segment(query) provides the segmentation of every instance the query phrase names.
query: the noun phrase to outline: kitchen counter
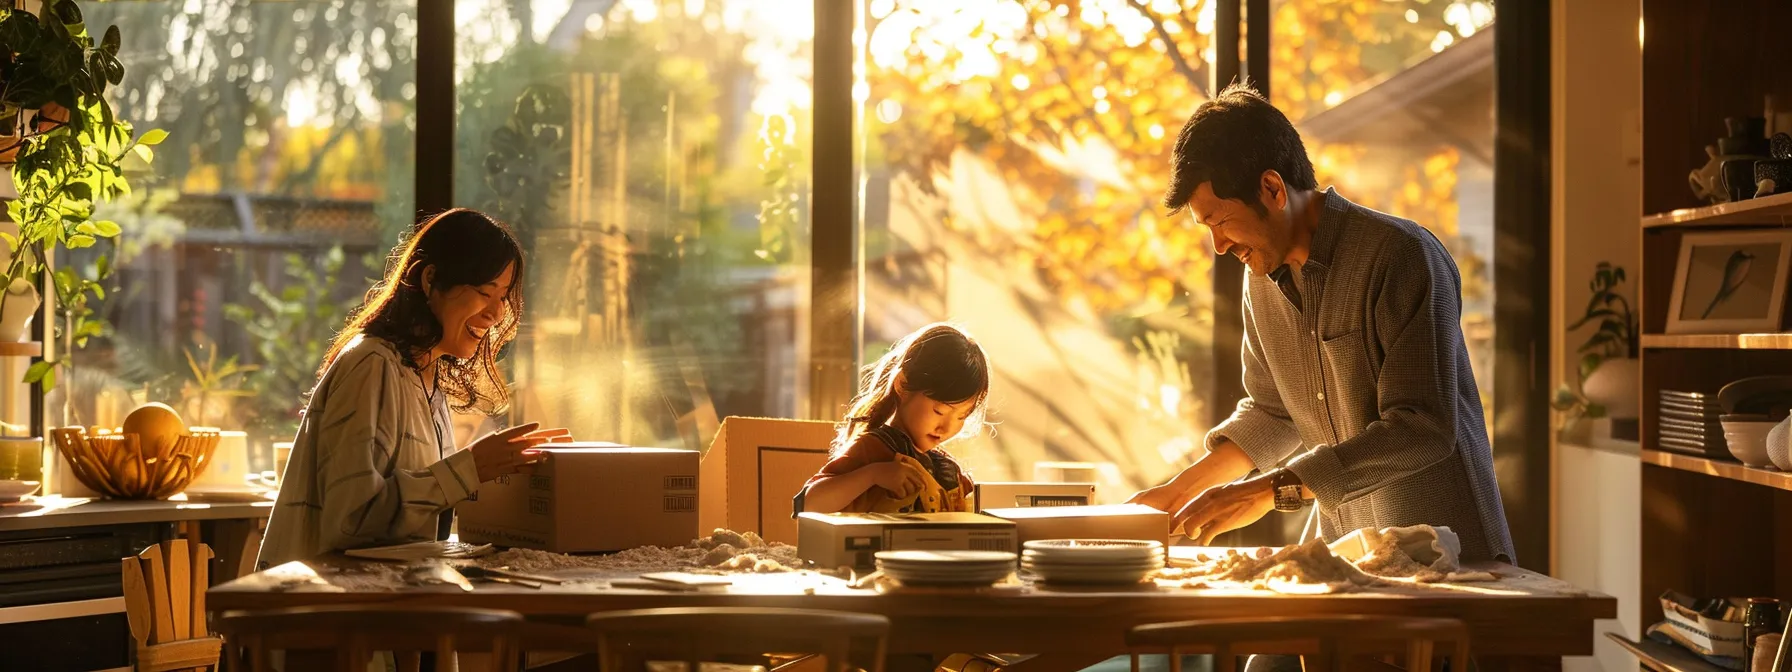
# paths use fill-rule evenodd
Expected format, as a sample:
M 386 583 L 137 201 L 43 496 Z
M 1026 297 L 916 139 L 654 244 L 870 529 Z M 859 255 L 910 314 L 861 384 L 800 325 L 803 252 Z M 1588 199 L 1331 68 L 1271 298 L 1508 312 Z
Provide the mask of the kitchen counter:
M 214 520 L 267 519 L 274 505 L 272 500 L 250 503 L 198 503 L 170 500 L 108 500 L 49 496 L 32 498 L 20 503 L 0 505 L 0 532 L 70 527 Z

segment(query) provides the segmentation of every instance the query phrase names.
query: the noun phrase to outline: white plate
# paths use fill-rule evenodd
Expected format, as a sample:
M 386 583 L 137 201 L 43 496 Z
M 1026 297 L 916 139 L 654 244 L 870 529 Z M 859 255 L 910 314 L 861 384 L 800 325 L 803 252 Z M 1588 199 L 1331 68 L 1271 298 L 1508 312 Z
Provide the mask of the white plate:
M 1118 560 L 1128 560 L 1162 555 L 1163 543 L 1155 541 L 1100 539 L 1056 539 L 1027 541 L 1022 547 L 1033 557 L 1061 557 L 1106 558 Z
M 1096 568 L 1116 568 L 1161 567 L 1165 565 L 1165 561 L 1161 558 L 1147 558 L 1149 559 L 1104 561 L 1098 562 L 1053 560 L 1041 559 L 1028 559 L 1021 562 L 1023 567 L 1059 567 L 1075 569 Z
M 911 565 L 919 564 L 938 565 L 967 565 L 1013 563 L 1017 557 L 1013 553 L 997 551 L 941 550 L 899 550 L 878 552 L 875 557 L 878 562 Z
M 1130 570 L 1090 569 L 1080 570 L 1061 569 L 1042 572 L 1031 572 L 1038 578 L 1047 583 L 1054 583 L 1118 585 L 1139 583 L 1154 570 L 1144 569 Z
M 0 502 L 14 502 L 19 501 L 24 497 L 36 493 L 40 485 L 39 481 L 5 480 L 0 480 Z
M 1048 563 L 1082 565 L 1128 564 L 1156 562 L 1161 563 L 1165 560 L 1161 551 L 1150 551 L 1128 556 L 1097 554 L 1059 553 L 1043 553 L 1030 550 L 1023 553 L 1022 562 Z
M 1010 575 L 1011 571 L 976 573 L 941 574 L 922 573 L 918 574 L 886 571 L 885 576 L 905 585 L 925 586 L 929 585 L 946 586 L 988 586 L 1003 580 Z

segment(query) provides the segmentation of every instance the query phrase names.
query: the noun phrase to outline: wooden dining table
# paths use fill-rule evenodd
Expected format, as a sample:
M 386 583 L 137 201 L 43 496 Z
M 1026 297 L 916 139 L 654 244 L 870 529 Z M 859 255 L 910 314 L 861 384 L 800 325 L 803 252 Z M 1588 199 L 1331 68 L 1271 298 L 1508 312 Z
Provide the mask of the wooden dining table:
M 1595 621 L 1616 617 L 1616 599 L 1504 563 L 1470 563 L 1463 570 L 1492 572 L 1498 580 L 1439 584 L 1398 583 L 1331 594 L 1294 594 L 1259 589 L 1162 587 L 1148 583 L 1126 588 L 1053 587 L 1041 585 L 1004 585 L 973 589 L 854 587 L 845 579 L 814 572 L 731 575 L 731 586 L 696 592 L 678 592 L 633 586 L 633 572 L 584 572 L 576 581 L 539 588 L 476 581 L 471 592 L 451 586 L 382 585 L 368 576 L 395 576 L 397 571 L 336 554 L 290 563 L 213 587 L 206 598 L 213 611 L 349 604 L 491 608 L 517 611 L 530 618 L 556 620 L 600 612 L 647 608 L 724 606 L 811 608 L 879 614 L 892 619 L 889 648 L 892 653 L 1015 652 L 1039 654 L 1015 668 L 1071 671 L 1127 652 L 1123 640 L 1128 628 L 1142 624 L 1207 618 L 1347 614 L 1457 617 L 1468 625 L 1477 666 L 1485 670 L 1558 670 L 1563 657 L 1593 653 Z M 1253 653 L 1301 653 L 1310 643 L 1258 646 Z M 1176 556 L 1201 551 L 1178 546 Z

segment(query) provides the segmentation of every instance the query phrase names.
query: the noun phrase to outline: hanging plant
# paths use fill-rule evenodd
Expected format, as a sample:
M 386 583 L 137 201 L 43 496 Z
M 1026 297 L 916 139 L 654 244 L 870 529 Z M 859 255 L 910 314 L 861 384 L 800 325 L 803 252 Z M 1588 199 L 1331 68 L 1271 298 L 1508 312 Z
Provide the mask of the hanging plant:
M 104 298 L 103 280 L 111 274 L 110 258 L 102 255 L 90 268 L 59 267 L 46 278 L 45 263 L 56 249 L 86 249 L 121 233 L 118 223 L 93 219 L 95 203 L 114 199 L 131 191 L 122 162 L 132 153 L 146 163 L 154 160 L 153 147 L 168 134 L 156 129 L 138 136 L 129 122 L 117 118 L 104 96 L 107 87 L 121 82 L 126 72 L 117 55 L 122 40 L 117 26 L 109 27 L 97 43 L 88 33 L 79 5 L 73 0 L 44 0 L 39 16 L 18 8 L 0 9 L 0 128 L 11 127 L 15 135 L 1 138 L 0 160 L 13 159 L 12 174 L 19 196 L 7 204 L 7 214 L 18 227 L 17 234 L 1 234 L 11 252 L 2 285 L 10 289 L 29 282 L 41 293 L 54 292 L 57 322 L 55 335 L 66 346 L 28 370 L 25 383 L 40 382 L 46 390 L 54 386 L 58 369 L 67 365 L 71 351 L 107 330 L 87 302 Z M 0 302 L 0 314 L 9 307 Z

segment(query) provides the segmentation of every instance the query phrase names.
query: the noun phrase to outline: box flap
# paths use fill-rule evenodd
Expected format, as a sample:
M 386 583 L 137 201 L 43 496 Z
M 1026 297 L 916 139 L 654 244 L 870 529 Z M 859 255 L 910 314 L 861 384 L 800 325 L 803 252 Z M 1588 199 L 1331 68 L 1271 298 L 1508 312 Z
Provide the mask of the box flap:
M 1106 505 L 1043 507 L 1002 508 L 984 509 L 985 514 L 1011 520 L 1028 519 L 1046 519 L 1125 516 L 1164 516 L 1164 512 L 1140 504 L 1114 504 Z
M 803 483 L 825 464 L 835 431 L 833 422 L 731 416 L 726 418 L 701 463 L 703 489 L 700 495 L 700 529 L 726 528 L 738 532 L 755 531 L 768 540 L 795 544 L 797 523 L 790 515 L 790 502 Z

